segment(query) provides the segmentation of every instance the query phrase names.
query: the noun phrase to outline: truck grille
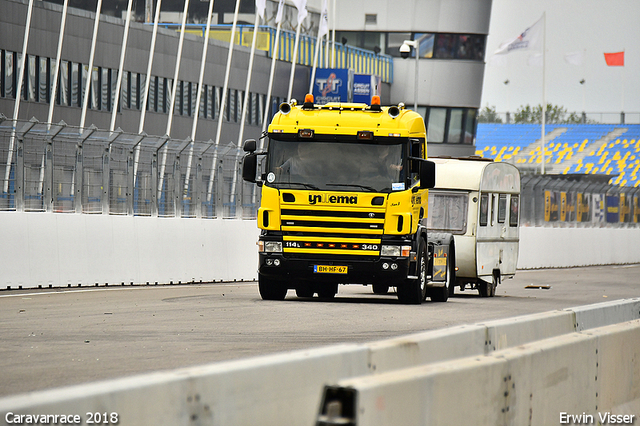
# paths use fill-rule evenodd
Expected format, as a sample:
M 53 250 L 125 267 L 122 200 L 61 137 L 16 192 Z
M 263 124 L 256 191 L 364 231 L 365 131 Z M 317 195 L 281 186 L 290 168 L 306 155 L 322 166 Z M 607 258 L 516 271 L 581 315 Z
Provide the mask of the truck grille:
M 288 208 L 281 211 L 281 228 L 283 235 L 284 253 L 296 255 L 309 254 L 344 255 L 361 256 L 379 256 L 380 252 L 381 237 L 383 233 L 385 216 L 384 209 L 370 209 L 354 208 L 346 210 L 324 210 L 294 209 Z

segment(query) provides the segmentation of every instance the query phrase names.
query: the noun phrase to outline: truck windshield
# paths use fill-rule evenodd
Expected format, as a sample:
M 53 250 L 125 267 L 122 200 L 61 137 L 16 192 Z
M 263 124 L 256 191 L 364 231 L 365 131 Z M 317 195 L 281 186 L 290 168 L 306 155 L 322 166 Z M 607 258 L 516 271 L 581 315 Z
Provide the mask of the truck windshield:
M 304 188 L 321 190 L 386 192 L 405 189 L 403 167 L 403 144 L 385 144 L 341 143 L 325 141 L 283 141 L 271 139 L 269 145 L 267 179 L 267 185 L 279 188 Z
M 429 190 L 427 228 L 429 229 L 446 231 L 455 234 L 466 234 L 468 201 L 468 194 L 445 192 L 439 192 L 436 190 Z

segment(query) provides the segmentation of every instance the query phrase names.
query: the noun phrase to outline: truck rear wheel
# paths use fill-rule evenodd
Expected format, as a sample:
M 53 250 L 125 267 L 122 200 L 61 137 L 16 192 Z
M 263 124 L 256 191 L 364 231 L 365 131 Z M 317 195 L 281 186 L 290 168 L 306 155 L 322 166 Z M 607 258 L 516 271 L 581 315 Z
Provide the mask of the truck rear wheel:
M 427 285 L 427 260 L 425 244 L 422 244 L 418 254 L 417 265 L 417 279 L 408 279 L 401 285 L 397 289 L 397 295 L 400 302 L 406 304 L 421 304 L 426 299 Z
M 288 290 L 286 285 L 281 282 L 271 278 L 266 277 L 260 274 L 259 275 L 259 292 L 263 300 L 284 300 Z

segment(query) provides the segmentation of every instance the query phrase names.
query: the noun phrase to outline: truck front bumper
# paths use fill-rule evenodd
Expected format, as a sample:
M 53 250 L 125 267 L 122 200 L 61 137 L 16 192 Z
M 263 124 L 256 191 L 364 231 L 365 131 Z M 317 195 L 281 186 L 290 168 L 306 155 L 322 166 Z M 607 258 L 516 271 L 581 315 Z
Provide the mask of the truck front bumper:
M 366 284 L 383 283 L 392 286 L 405 281 L 409 275 L 415 275 L 415 262 L 410 262 L 410 258 L 380 257 L 364 259 L 357 259 L 342 257 L 338 258 L 328 257 L 308 259 L 296 257 L 289 257 L 279 253 L 259 253 L 259 271 L 261 275 L 271 278 L 290 283 L 294 286 L 296 281 L 303 280 L 311 280 L 319 282 L 329 282 L 343 284 Z

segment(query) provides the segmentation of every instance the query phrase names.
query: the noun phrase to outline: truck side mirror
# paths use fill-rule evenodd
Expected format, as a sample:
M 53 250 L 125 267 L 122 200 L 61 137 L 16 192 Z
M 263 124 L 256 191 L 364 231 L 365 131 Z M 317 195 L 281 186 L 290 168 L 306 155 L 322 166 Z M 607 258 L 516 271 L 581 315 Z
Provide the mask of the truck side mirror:
M 252 139 L 249 139 L 244 142 L 243 149 L 246 152 L 252 153 L 257 150 L 257 145 L 256 140 Z
M 243 163 L 242 176 L 245 181 L 253 183 L 256 183 L 257 163 L 257 155 L 253 152 L 248 154 L 244 156 Z
M 434 188 L 435 186 L 436 176 L 435 163 L 431 161 L 426 160 L 421 162 L 420 171 L 420 188 Z

